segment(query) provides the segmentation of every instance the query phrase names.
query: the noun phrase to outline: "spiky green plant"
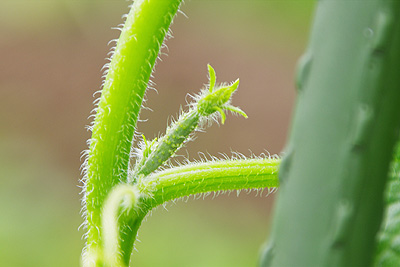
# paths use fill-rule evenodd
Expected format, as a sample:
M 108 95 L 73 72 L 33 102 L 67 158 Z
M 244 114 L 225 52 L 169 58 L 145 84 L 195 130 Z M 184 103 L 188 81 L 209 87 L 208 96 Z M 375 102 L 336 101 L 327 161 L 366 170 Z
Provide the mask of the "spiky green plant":
M 247 117 L 244 111 L 230 104 L 232 95 L 239 85 L 239 79 L 233 83 L 217 85 L 215 71 L 209 66 L 209 85 L 200 92 L 189 106 L 188 111 L 181 114 L 177 120 L 168 127 L 164 136 L 149 142 L 144 136 L 137 148 L 131 149 L 138 116 L 154 64 L 171 22 L 180 5 L 181 0 L 135 0 L 127 17 L 107 71 L 101 95 L 96 110 L 96 114 L 92 127 L 92 136 L 85 164 L 84 191 L 86 238 L 87 244 L 83 252 L 82 261 L 83 266 L 128 266 L 137 231 L 143 219 L 152 208 L 167 201 L 185 196 L 213 191 L 278 187 L 277 177 L 279 158 L 260 158 L 233 160 L 214 160 L 163 169 L 164 164 L 190 137 L 196 130 L 205 128 L 211 121 L 220 119 L 224 124 L 226 110 Z M 131 168 L 130 161 L 134 162 Z
M 400 94 L 400 75 L 400 1 L 347 1 L 331 0 L 319 2 L 309 49 L 300 62 L 297 83 L 299 91 L 298 103 L 291 136 L 280 172 L 283 185 L 276 210 L 271 241 L 262 256 L 261 266 L 365 266 L 371 264 L 376 235 L 383 212 L 382 198 L 393 144 L 398 137 Z M 128 266 L 137 231 L 143 219 L 152 208 L 167 201 L 184 196 L 212 191 L 272 187 L 280 185 L 277 179 L 279 159 L 263 158 L 201 162 L 163 169 L 164 165 L 197 129 L 206 126 L 208 121 L 219 120 L 224 123 L 226 110 L 247 117 L 242 110 L 230 104 L 232 94 L 238 87 L 240 81 L 216 86 L 215 71 L 209 66 L 209 83 L 175 122 L 169 126 L 164 136 L 149 142 L 144 136 L 136 149 L 131 149 L 137 119 L 149 78 L 161 46 L 172 20 L 180 5 L 181 0 L 141 0 L 134 3 L 128 16 L 110 64 L 92 127 L 93 132 L 85 166 L 85 213 L 87 232 L 87 245 L 83 254 L 83 266 Z M 375 263 L 379 266 L 396 266 L 398 262 L 398 192 L 398 164 L 395 160 L 387 200 L 389 204 L 380 234 Z

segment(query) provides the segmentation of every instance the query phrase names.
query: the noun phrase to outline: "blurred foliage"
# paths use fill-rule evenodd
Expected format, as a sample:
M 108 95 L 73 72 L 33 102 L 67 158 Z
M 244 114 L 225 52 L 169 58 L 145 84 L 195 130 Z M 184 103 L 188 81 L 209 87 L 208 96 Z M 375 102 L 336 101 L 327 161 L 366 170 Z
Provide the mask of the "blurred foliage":
M 0 5 L 0 48 L 3 52 L 0 64 L 0 203 L 0 266 L 77 266 L 83 245 L 82 232 L 77 230 L 82 221 L 80 216 L 79 157 L 89 135 L 84 129 L 93 101 L 92 95 L 101 83 L 100 70 L 110 46 L 106 45 L 109 40 L 118 36 L 118 31 L 109 29 L 122 22 L 121 16 L 128 11 L 128 1 L 118 0 L 47 1 L 33 0 L 1 0 Z M 179 14 L 172 29 L 176 38 L 168 41 L 169 55 L 158 63 L 156 77 L 159 93 L 149 92 L 147 105 L 155 110 L 151 114 L 145 110 L 142 115 L 150 121 L 139 125 L 139 129 L 150 138 L 164 129 L 169 115 L 176 114 L 188 91 L 197 91 L 206 80 L 206 63 L 213 63 L 221 81 L 241 78 L 241 86 L 234 102 L 244 109 L 249 116 L 247 120 L 237 118 L 230 120 L 222 127 L 212 127 L 187 148 L 191 155 L 201 151 L 217 155 L 219 151 L 229 153 L 230 149 L 246 153 L 248 148 L 257 154 L 267 150 L 278 154 L 284 142 L 294 94 L 292 78 L 295 62 L 305 46 L 314 1 L 259 1 L 255 0 L 231 1 L 187 0 L 181 9 L 189 18 Z M 169 213 L 159 208 L 144 222 L 139 234 L 138 252 L 134 252 L 133 261 L 137 266 L 254 266 L 257 260 L 259 247 L 265 239 L 272 197 L 256 197 L 242 193 L 238 199 L 235 193 L 230 196 L 225 195 L 217 198 L 168 204 Z
M 400 261 L 400 143 L 398 143 L 395 150 L 389 174 L 389 178 L 385 194 L 386 209 L 385 212 L 384 217 L 378 237 L 375 259 L 375 266 L 396 266 Z

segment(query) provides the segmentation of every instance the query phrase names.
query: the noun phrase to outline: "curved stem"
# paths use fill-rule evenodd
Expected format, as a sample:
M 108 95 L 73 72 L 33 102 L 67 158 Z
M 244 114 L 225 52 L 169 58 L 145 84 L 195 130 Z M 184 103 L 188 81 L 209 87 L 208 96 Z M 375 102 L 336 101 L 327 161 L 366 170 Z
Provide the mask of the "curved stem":
M 120 214 L 125 214 L 135 213 L 135 208 L 138 204 L 139 194 L 135 187 L 124 184 L 115 187 L 110 193 L 106 200 L 102 214 L 102 227 L 103 231 L 102 234 L 104 245 L 103 244 L 104 252 L 104 261 L 110 266 L 125 266 L 121 257 L 121 248 L 119 242 L 120 239 L 119 221 Z
M 143 219 L 150 210 L 158 205 L 171 200 L 190 195 L 225 190 L 257 189 L 279 187 L 278 172 L 280 159 L 268 159 L 222 160 L 200 163 L 195 163 L 158 172 L 141 179 L 134 185 L 126 184 L 115 187 L 106 202 L 103 214 L 103 250 L 106 262 L 112 266 L 128 266 L 131 253 L 139 227 Z M 121 207 L 122 199 L 126 203 Z
M 279 187 L 278 171 L 280 159 L 266 158 L 268 159 L 225 160 L 221 160 L 202 163 L 195 163 L 158 172 L 148 176 L 137 184 L 139 191 L 146 196 L 143 200 L 150 209 L 167 201 L 186 196 L 214 191 L 252 189 L 271 187 Z
M 161 1 L 137 0 L 133 5 L 123 28 L 110 64 L 98 106 L 91 139 L 87 162 L 84 167 L 86 171 L 85 178 L 85 193 L 87 229 L 87 251 L 101 245 L 100 233 L 101 223 L 100 214 L 105 199 L 112 187 L 121 182 L 126 182 L 131 146 L 137 119 L 149 78 L 162 43 L 171 22 L 182 0 L 165 0 Z

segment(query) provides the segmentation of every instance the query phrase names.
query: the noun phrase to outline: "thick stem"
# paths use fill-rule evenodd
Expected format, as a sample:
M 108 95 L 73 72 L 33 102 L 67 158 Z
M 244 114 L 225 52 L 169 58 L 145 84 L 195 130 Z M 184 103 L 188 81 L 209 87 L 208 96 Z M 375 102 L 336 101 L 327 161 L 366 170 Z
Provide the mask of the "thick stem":
M 157 56 L 169 26 L 182 0 L 136 0 L 133 5 L 123 28 L 108 70 L 93 127 L 93 131 L 86 168 L 86 193 L 85 197 L 87 213 L 87 249 L 101 244 L 100 236 L 101 228 L 100 214 L 105 199 L 110 190 L 118 183 L 126 181 L 131 145 L 136 124 L 144 93 Z
M 293 127 L 285 158 L 280 169 L 281 190 L 275 211 L 271 243 L 263 256 L 262 266 L 370 266 L 372 258 L 376 233 L 381 222 L 383 206 L 383 192 L 393 148 L 398 135 L 400 116 L 400 1 L 356 1 L 326 0 L 319 1 L 309 48 L 301 62 L 298 79 L 299 93 Z

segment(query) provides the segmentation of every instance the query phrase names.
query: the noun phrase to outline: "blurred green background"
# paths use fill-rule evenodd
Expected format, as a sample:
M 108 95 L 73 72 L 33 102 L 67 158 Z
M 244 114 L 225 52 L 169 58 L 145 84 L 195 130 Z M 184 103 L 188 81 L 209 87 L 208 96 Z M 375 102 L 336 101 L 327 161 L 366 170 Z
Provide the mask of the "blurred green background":
M 80 255 L 84 242 L 81 238 L 83 231 L 77 229 L 81 223 L 79 185 L 81 160 L 80 155 L 90 135 L 85 129 L 94 98 L 92 94 L 100 88 L 102 67 L 107 53 L 111 47 L 107 41 L 118 37 L 119 32 L 110 28 L 122 22 L 121 16 L 128 12 L 129 1 L 119 0 L 44 1 L 0 0 L 0 259 L 0 266 L 78 266 Z M 154 79 L 158 93 L 149 90 L 146 105 L 154 111 L 143 110 L 140 118 L 149 120 L 138 124 L 138 130 L 151 138 L 164 131 L 169 118 L 177 114 L 180 106 L 184 106 L 186 93 L 196 93 L 207 81 L 206 63 L 211 63 L 217 73 L 217 81 L 224 82 L 240 78 L 240 87 L 233 100 L 234 104 L 241 107 L 249 116 L 248 120 L 230 115 L 222 128 L 215 124 L 186 147 L 182 154 L 194 159 L 199 158 L 198 151 L 215 155 L 237 151 L 246 155 L 263 153 L 279 154 L 284 147 L 295 97 L 294 80 L 295 63 L 305 48 L 313 9 L 313 1 L 259 1 L 255 0 L 223 1 L 187 0 L 181 8 L 188 18 L 181 14 L 177 16 L 172 27 L 174 39 L 168 40 L 168 56 L 163 56 L 157 65 Z M 274 195 L 268 197 L 242 192 L 238 198 L 235 193 L 198 200 L 179 201 L 154 210 L 142 225 L 133 258 L 134 266 L 255 266 L 260 247 L 268 235 L 269 218 Z

